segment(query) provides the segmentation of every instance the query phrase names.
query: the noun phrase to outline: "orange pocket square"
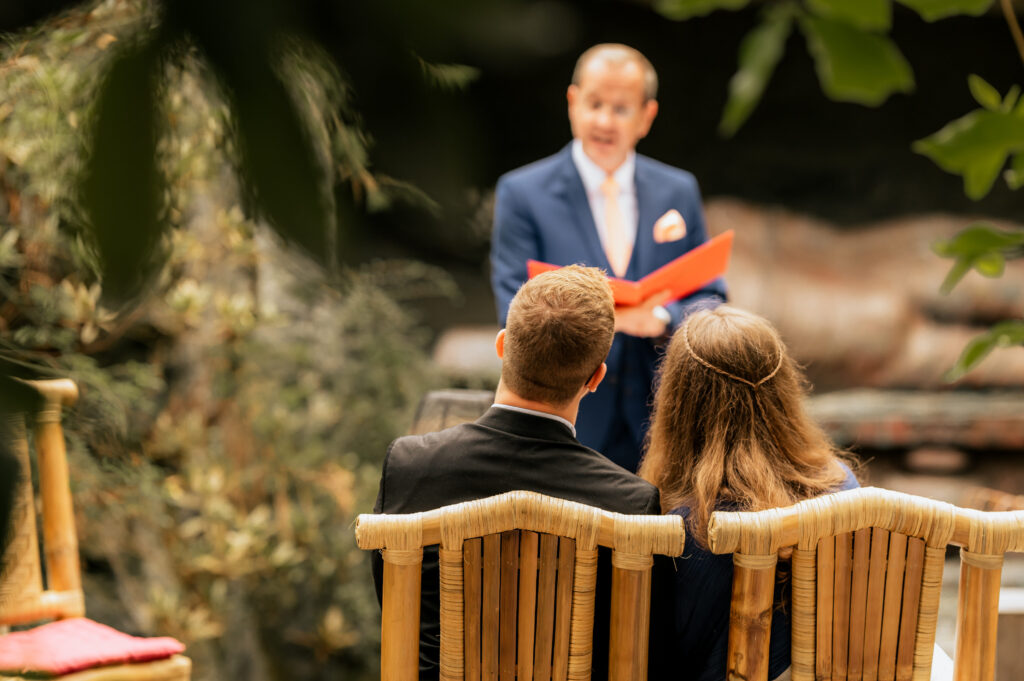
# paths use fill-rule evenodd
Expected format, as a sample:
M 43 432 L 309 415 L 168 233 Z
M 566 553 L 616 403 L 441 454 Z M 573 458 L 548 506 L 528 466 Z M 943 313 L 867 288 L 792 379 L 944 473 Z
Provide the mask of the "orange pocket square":
M 655 242 L 662 243 L 676 241 L 686 236 L 686 225 L 684 219 L 677 210 L 673 209 L 667 212 L 658 219 L 654 225 L 653 234 Z

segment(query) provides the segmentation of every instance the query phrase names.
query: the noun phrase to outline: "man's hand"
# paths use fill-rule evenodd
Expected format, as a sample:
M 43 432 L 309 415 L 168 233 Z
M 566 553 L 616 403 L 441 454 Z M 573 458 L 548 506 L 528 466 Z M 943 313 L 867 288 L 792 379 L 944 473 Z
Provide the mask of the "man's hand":
M 667 325 L 661 320 L 654 316 L 653 309 L 669 301 L 671 295 L 671 291 L 663 291 L 652 295 L 637 305 L 631 306 L 616 306 L 615 311 L 615 331 L 639 337 L 657 337 L 666 333 Z

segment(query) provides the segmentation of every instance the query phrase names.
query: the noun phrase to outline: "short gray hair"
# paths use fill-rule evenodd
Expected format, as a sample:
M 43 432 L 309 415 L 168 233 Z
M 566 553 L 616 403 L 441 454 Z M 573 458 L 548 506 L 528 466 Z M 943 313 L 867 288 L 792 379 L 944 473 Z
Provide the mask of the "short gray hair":
M 592 59 L 601 59 L 611 64 L 622 65 L 632 61 L 637 63 L 643 71 L 644 83 L 644 100 L 652 100 L 656 98 L 658 86 L 658 79 L 655 69 L 648 59 L 639 51 L 626 45 L 617 43 L 602 43 L 594 46 L 585 51 L 577 61 L 573 73 L 571 83 L 578 86 L 581 80 L 583 71 Z

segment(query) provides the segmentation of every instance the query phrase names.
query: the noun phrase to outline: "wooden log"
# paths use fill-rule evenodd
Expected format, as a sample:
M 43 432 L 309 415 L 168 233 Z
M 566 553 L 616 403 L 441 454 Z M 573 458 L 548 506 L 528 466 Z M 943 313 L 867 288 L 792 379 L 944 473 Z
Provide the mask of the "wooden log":
M 957 616 L 954 681 L 992 681 L 995 670 L 1000 580 L 1001 576 L 1002 555 L 995 556 L 977 555 L 962 550 Z
M 769 670 L 769 650 L 775 579 L 776 555 L 762 556 L 748 556 L 737 553 L 733 555 L 734 565 L 726 678 L 744 679 L 748 681 L 767 681 Z
M 409 434 L 420 434 L 439 431 L 457 424 L 474 421 L 486 411 L 493 403 L 494 394 L 489 391 L 463 390 L 436 390 L 428 393 L 423 397 L 419 405 Z

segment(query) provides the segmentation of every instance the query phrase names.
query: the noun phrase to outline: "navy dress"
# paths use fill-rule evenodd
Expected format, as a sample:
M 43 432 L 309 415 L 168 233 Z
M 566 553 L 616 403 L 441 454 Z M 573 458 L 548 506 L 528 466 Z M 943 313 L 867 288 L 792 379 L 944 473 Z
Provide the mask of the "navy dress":
M 683 556 L 675 560 L 674 589 L 675 599 L 674 624 L 674 641 L 671 648 L 675 663 L 671 670 L 658 675 L 665 679 L 703 681 L 721 681 L 725 679 L 733 566 L 732 554 L 715 555 L 695 541 L 687 541 Z M 789 608 L 789 561 L 780 561 L 778 565 L 769 649 L 769 679 L 775 679 L 790 666 L 791 634 Z M 847 475 L 836 491 L 857 488 L 859 484 L 849 468 L 844 465 Z M 683 517 L 688 534 L 691 530 L 689 517 L 691 508 L 683 506 L 669 512 Z

